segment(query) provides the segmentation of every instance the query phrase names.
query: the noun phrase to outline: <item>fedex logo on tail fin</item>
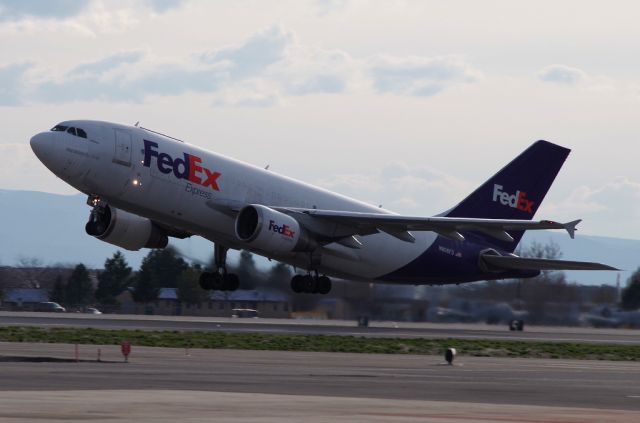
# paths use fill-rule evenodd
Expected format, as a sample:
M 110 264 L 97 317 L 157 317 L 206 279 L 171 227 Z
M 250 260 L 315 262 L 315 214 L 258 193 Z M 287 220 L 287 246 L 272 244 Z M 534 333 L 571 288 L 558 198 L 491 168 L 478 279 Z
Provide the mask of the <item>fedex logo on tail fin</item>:
M 532 208 L 534 204 L 534 202 L 527 199 L 526 197 L 526 193 L 521 191 L 517 190 L 515 194 L 510 194 L 503 191 L 503 185 L 494 184 L 493 195 L 493 202 L 498 202 L 503 205 L 511 207 L 528 213 L 533 214 Z

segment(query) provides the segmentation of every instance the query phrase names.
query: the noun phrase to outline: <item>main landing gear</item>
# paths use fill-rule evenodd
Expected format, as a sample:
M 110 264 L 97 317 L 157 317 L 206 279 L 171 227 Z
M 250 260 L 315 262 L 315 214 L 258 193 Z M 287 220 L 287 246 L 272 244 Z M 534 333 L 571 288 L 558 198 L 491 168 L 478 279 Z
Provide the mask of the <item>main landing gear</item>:
M 296 293 L 312 293 L 327 294 L 330 292 L 332 285 L 331 280 L 326 276 L 318 276 L 317 271 L 314 276 L 310 274 L 304 275 L 297 274 L 293 276 L 291 280 L 291 288 Z
M 232 273 L 227 273 L 226 264 L 226 260 L 228 248 L 227 248 L 215 243 L 214 249 L 215 263 L 217 270 L 213 272 L 202 272 L 199 279 L 199 284 L 202 289 L 207 290 L 234 291 L 238 289 L 239 285 L 239 279 L 237 275 Z

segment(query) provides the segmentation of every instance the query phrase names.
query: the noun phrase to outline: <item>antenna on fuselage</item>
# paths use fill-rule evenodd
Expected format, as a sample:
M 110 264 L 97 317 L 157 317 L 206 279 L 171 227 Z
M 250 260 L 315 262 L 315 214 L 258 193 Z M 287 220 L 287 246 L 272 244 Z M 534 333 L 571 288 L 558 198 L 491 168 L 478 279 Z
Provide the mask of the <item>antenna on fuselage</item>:
M 134 126 L 137 127 L 139 126 L 140 122 L 141 121 L 137 121 Z

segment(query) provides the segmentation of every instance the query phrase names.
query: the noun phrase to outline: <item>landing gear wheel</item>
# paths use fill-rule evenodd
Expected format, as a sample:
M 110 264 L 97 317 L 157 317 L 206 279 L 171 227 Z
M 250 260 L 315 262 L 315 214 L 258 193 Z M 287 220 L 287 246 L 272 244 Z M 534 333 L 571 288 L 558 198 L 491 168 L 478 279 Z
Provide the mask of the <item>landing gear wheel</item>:
M 302 282 L 303 292 L 308 293 L 313 293 L 316 284 L 314 279 L 313 276 L 309 275 L 304 275 L 303 278 Z
M 331 290 L 332 286 L 331 281 L 327 276 L 322 276 L 317 279 L 317 292 L 323 295 L 328 294 Z
M 224 290 L 225 284 L 224 276 L 217 272 L 215 272 L 211 274 L 212 288 L 214 290 Z
M 292 277 L 291 282 L 291 289 L 292 289 L 294 293 L 300 293 L 304 292 L 303 280 L 303 276 L 298 274 L 297 274 Z
M 303 275 L 296 274 L 291 278 L 291 289 L 296 293 L 313 293 L 326 294 L 330 292 L 332 285 L 330 278 L 326 276 L 312 276 L 311 274 Z
M 213 274 L 210 272 L 202 272 L 199 277 L 199 283 L 200 287 L 204 290 L 210 290 L 214 289 L 213 286 L 213 282 L 212 278 Z
M 231 273 L 224 275 L 224 285 L 227 291 L 234 291 L 238 289 L 239 287 L 239 277 L 235 274 Z

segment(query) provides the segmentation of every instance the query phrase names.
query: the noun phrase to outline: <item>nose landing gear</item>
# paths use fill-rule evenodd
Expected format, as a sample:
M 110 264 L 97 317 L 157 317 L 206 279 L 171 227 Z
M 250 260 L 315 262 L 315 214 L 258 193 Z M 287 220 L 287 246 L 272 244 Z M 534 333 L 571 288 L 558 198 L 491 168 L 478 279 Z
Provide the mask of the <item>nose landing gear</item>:
M 234 291 L 239 288 L 239 279 L 237 275 L 233 273 L 227 273 L 226 264 L 226 260 L 228 248 L 215 243 L 214 249 L 215 263 L 217 270 L 213 272 L 202 272 L 199 279 L 199 284 L 202 289 L 207 290 Z

